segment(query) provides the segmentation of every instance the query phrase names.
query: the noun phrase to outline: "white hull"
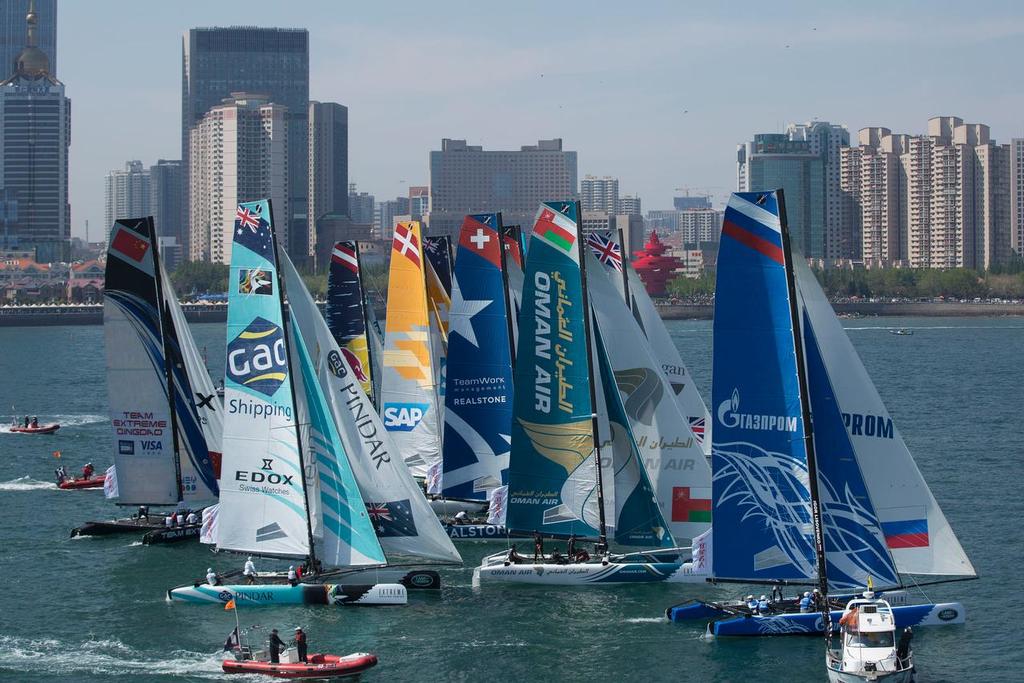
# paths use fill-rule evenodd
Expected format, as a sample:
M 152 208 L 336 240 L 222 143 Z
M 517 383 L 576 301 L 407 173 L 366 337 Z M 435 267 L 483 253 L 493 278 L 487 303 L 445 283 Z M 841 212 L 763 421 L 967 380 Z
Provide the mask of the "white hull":
M 893 672 L 856 673 L 850 672 L 838 672 L 830 668 L 828 670 L 828 676 L 830 683 L 864 683 L 868 682 L 891 683 L 909 683 L 914 680 L 914 670 L 908 670 Z
M 296 586 L 284 585 L 231 585 L 213 586 L 205 584 L 173 588 L 167 594 L 167 601 L 200 604 L 215 604 L 222 605 L 233 599 L 240 606 L 265 606 L 285 604 L 351 606 L 378 605 L 407 605 L 407 588 L 400 584 L 381 584 L 365 585 L 343 584 L 300 584 Z
M 468 515 L 477 516 L 484 512 L 487 508 L 487 503 L 483 502 L 473 502 L 442 499 L 431 499 L 429 502 L 431 508 L 439 517 L 446 518 L 452 517 L 459 512 L 465 511 Z

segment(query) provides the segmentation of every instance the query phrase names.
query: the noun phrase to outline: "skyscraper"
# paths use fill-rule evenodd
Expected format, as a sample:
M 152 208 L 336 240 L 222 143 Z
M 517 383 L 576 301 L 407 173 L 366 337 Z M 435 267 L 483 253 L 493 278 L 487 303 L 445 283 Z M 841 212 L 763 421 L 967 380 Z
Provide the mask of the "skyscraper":
M 739 145 L 737 153 L 737 175 L 739 191 L 758 191 L 784 188 L 786 209 L 793 243 L 806 258 L 822 258 L 824 253 L 824 165 L 819 155 L 812 153 L 808 140 L 792 140 L 786 133 L 755 134 L 753 141 Z
M 308 176 L 308 140 L 309 62 L 308 30 L 303 29 L 247 27 L 190 29 L 183 37 L 182 87 L 182 158 L 186 172 L 190 172 L 189 153 L 189 131 L 211 109 L 235 92 L 244 92 L 262 95 L 270 102 L 286 107 L 289 133 L 288 166 L 290 170 L 288 196 L 289 214 L 284 214 L 282 205 L 275 203 L 275 225 L 288 227 L 291 240 L 288 244 L 288 252 L 299 261 L 311 254 L 313 245 L 308 244 L 307 216 Z M 192 183 L 186 178 L 186 196 Z
M 8 246 L 35 250 L 39 262 L 67 261 L 70 256 L 70 206 L 68 200 L 68 154 L 70 142 L 70 100 L 65 96 L 64 85 L 51 74 L 49 56 L 38 47 L 37 35 L 38 15 L 31 11 L 24 18 L 27 34 L 25 45 L 12 66 L 10 77 L 0 83 L 0 189 L 4 206 L 4 240 Z
M 57 55 L 56 46 L 57 24 L 57 0 L 17 0 L 4 0 L 0 5 L 0 74 L 7 76 L 13 72 L 15 60 L 25 46 L 25 18 L 32 3 L 37 16 L 36 33 L 37 45 L 49 58 L 49 73 L 56 78 L 57 72 Z
M 580 197 L 581 204 L 584 211 L 616 213 L 619 200 L 619 180 L 610 176 L 598 177 L 587 174 L 580 184 L 581 188 Z
M 348 195 L 348 213 L 354 224 L 363 225 L 373 225 L 375 221 L 375 197 L 367 192 L 358 192 L 357 188 L 355 183 L 350 183 Z
M 309 125 L 309 150 L 308 231 L 307 242 L 314 246 L 319 242 L 315 222 L 326 214 L 348 215 L 348 111 L 346 107 L 337 103 L 311 101 L 309 105 L 308 115 Z
M 150 210 L 158 235 L 165 239 L 174 238 L 176 244 L 187 250 L 188 243 L 185 218 L 182 213 L 184 172 L 181 160 L 170 160 L 160 159 L 157 163 L 149 168 L 150 180 Z
M 1019 256 L 1024 257 L 1024 138 L 1016 138 L 1011 141 L 1009 162 L 1010 166 L 1011 217 L 1011 247 Z
M 149 170 L 144 168 L 141 161 L 126 161 L 124 170 L 116 170 L 109 172 L 105 179 L 105 225 L 108 230 L 116 220 L 143 217 L 151 214 L 151 180 Z
M 286 108 L 257 95 L 236 92 L 234 97 L 211 109 L 190 132 L 190 260 L 204 260 L 230 264 L 234 220 L 238 203 L 264 198 L 272 199 L 277 233 L 283 244 L 288 244 L 288 225 L 276 223 L 277 217 L 289 215 L 288 122 Z
M 465 140 L 442 139 L 441 149 L 430 152 L 430 208 L 428 233 L 456 235 L 466 214 L 487 211 L 502 211 L 505 225 L 532 225 L 539 203 L 555 199 L 571 199 L 577 197 L 577 152 L 563 150 L 562 139 L 541 140 L 535 145 L 522 146 L 518 151 L 486 151 L 480 146 L 469 146 Z
M 844 233 L 842 216 L 843 204 L 840 179 L 841 167 L 841 150 L 850 145 L 850 135 L 845 126 L 833 124 L 826 121 L 815 121 L 802 124 L 789 124 L 786 132 L 791 140 L 806 140 L 809 144 L 810 152 L 820 158 L 822 166 L 824 196 L 822 209 L 824 233 L 823 256 L 828 259 L 850 258 L 854 236 Z

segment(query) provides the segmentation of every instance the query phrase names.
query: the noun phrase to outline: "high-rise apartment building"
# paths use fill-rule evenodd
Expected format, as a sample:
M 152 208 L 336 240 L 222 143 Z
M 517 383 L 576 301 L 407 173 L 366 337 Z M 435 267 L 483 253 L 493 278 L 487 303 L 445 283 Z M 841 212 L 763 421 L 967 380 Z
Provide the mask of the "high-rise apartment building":
M 183 202 L 183 185 L 184 173 L 181 160 L 169 160 L 161 159 L 149 168 L 150 182 L 150 213 L 153 217 L 157 234 L 164 240 L 173 239 L 175 244 L 183 249 L 187 249 L 188 237 L 185 227 L 186 222 L 182 214 Z
M 279 222 L 278 216 L 289 216 L 288 122 L 287 109 L 259 95 L 237 93 L 209 111 L 191 131 L 189 160 L 190 203 L 190 259 L 230 264 L 233 227 L 237 204 L 269 197 L 272 201 L 277 234 L 283 245 L 288 243 L 288 223 Z
M 517 151 L 493 151 L 470 145 L 464 140 L 443 139 L 441 149 L 430 153 L 430 210 L 428 218 L 428 234 L 457 234 L 465 215 L 479 212 L 502 211 L 504 224 L 531 225 L 540 202 L 555 199 L 574 199 L 577 195 L 577 152 L 563 150 L 562 139 L 541 140 L 535 145 L 523 146 Z
M 57 0 L 4 0 L 0 5 L 0 74 L 6 76 L 13 72 L 15 60 L 25 47 L 25 27 L 26 17 L 31 6 L 36 14 L 36 46 L 49 57 L 49 74 L 57 77 Z
M 583 211 L 614 213 L 618 210 L 619 200 L 619 180 L 610 176 L 598 177 L 591 175 L 586 175 L 580 183 L 580 200 Z
M 353 223 L 359 225 L 373 225 L 375 221 L 375 197 L 367 192 L 359 192 L 355 183 L 349 183 L 348 197 L 349 215 Z
M 182 157 L 185 168 L 189 171 L 190 130 L 213 108 L 236 91 L 264 95 L 268 101 L 286 108 L 289 133 L 288 160 L 289 175 L 288 214 L 283 213 L 284 206 L 275 204 L 275 225 L 288 228 L 291 239 L 287 244 L 288 252 L 297 260 L 303 260 L 313 253 L 307 228 L 308 171 L 309 40 L 307 30 L 238 26 L 225 28 L 197 28 L 189 30 L 183 38 L 182 83 Z M 186 177 L 187 191 L 193 185 Z
M 1011 217 L 1011 246 L 1015 252 L 1024 258 L 1024 138 L 1016 138 L 1011 141 L 1009 161 L 1010 165 Z
M 892 134 L 888 127 L 863 128 L 858 135 L 859 147 L 841 151 L 841 187 L 844 197 L 844 219 L 846 231 L 860 236 L 861 258 L 869 265 L 907 265 L 915 267 L 987 269 L 1007 262 L 1012 241 L 1011 148 L 991 141 L 988 125 L 966 124 L 958 117 L 935 117 L 929 120 L 927 135 Z
M 0 198 L 4 206 L 4 246 L 34 251 L 39 262 L 67 261 L 70 257 L 70 206 L 68 198 L 68 158 L 71 128 L 70 124 L 71 102 L 65 95 L 64 85 L 51 73 L 49 55 L 38 46 L 38 12 L 22 14 L 24 46 L 7 72 L 11 75 L 0 83 Z
M 692 196 L 688 194 L 684 196 L 677 196 L 673 198 L 673 205 L 674 209 L 681 211 L 689 209 L 709 209 L 712 207 L 711 198 L 705 195 L 696 195 Z
M 135 160 L 126 162 L 124 170 L 114 170 L 108 173 L 105 179 L 105 225 L 108 230 L 116 220 L 143 217 L 151 214 L 151 187 L 149 170 L 144 167 L 141 161 Z
M 376 202 L 374 209 L 374 219 L 373 224 L 375 233 L 383 237 L 391 234 L 394 229 L 397 216 L 410 216 L 410 201 L 408 197 L 398 197 L 395 199 Z
M 617 200 L 615 212 L 619 214 L 623 214 L 642 215 L 641 197 L 631 194 L 622 196 Z
M 348 215 L 348 108 L 338 103 L 310 101 L 308 110 L 309 130 L 308 137 L 309 179 L 307 243 L 314 246 L 320 241 L 317 232 L 317 219 L 328 214 Z
M 786 133 L 791 140 L 807 140 L 810 152 L 820 157 L 823 168 L 823 216 L 824 233 L 823 256 L 828 259 L 836 259 L 847 258 L 852 249 L 853 237 L 843 229 L 843 197 L 840 186 L 841 160 L 841 150 L 850 145 L 850 135 L 845 126 L 833 124 L 825 121 L 815 121 L 802 124 L 789 124 Z
M 423 220 L 423 216 L 427 215 L 429 211 L 429 186 L 409 186 L 409 213 L 413 220 Z

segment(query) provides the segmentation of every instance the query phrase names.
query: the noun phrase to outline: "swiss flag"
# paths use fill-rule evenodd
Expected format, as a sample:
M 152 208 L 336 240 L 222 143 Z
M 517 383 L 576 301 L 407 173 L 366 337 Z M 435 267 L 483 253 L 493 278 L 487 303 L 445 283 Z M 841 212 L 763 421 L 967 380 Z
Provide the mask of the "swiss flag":
M 113 241 L 112 248 L 128 258 L 137 262 L 142 261 L 150 245 L 147 241 L 134 235 L 129 231 L 122 228 L 118 232 Z

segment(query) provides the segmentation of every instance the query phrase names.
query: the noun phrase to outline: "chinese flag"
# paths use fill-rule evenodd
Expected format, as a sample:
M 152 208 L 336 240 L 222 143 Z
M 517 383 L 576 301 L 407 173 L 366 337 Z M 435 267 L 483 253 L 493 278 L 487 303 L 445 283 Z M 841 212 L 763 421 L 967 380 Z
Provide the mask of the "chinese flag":
M 125 256 L 137 262 L 141 262 L 149 247 L 149 243 L 142 239 L 132 234 L 129 230 L 121 229 L 115 237 L 112 244 L 113 248 Z

